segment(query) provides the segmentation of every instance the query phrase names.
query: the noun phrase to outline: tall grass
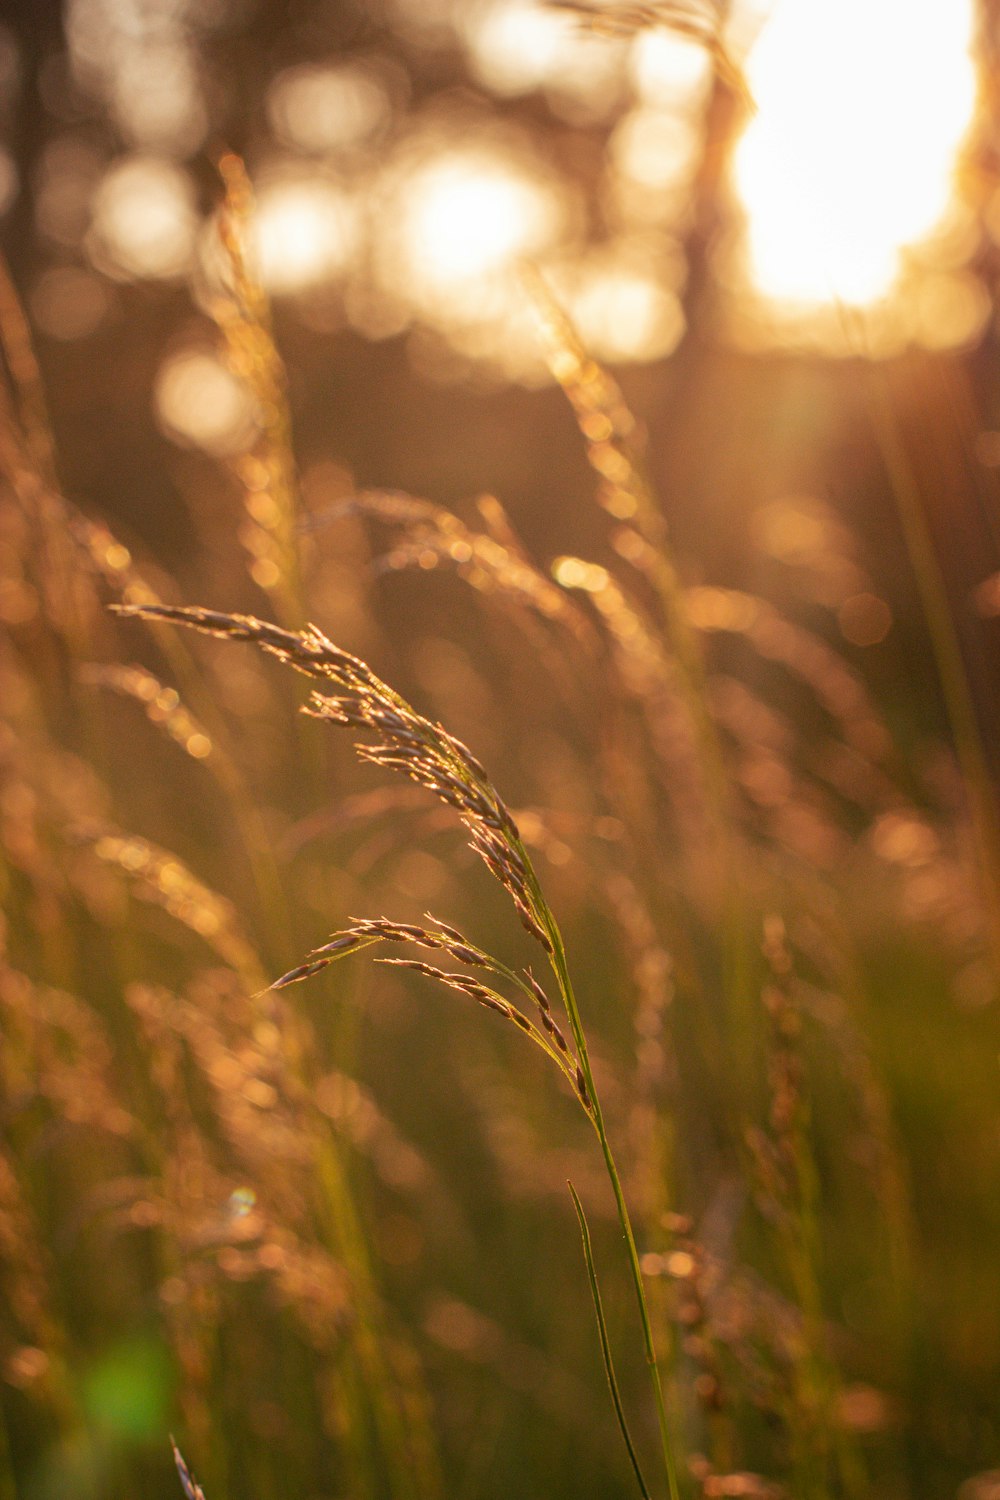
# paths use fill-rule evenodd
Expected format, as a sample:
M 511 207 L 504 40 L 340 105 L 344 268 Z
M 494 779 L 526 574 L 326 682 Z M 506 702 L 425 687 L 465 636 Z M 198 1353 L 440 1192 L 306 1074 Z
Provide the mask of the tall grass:
M 978 1412 L 999 1341 L 985 1241 L 998 1199 L 985 1177 L 996 1150 L 960 1107 L 990 1088 L 988 1018 L 972 1005 L 996 979 L 991 905 L 947 752 L 929 775 L 900 742 L 854 664 L 791 607 L 733 587 L 688 583 L 643 464 L 638 422 L 533 272 L 528 274 L 552 370 L 567 390 L 610 521 L 605 554 L 536 563 L 493 498 L 460 515 L 417 496 L 363 490 L 312 516 L 298 497 L 284 370 L 246 253 L 250 192 L 240 163 L 226 156 L 220 341 L 264 412 L 258 445 L 237 468 L 246 489 L 245 551 L 194 560 L 204 596 L 242 609 L 182 606 L 174 584 L 61 494 L 27 327 L 7 281 L 0 297 L 5 364 L 0 505 L 0 995 L 3 1134 L 0 1140 L 0 1473 L 8 1496 L 169 1494 L 164 1434 L 174 1428 L 210 1498 L 525 1492 L 780 1497 L 932 1496 L 987 1464 L 996 1426 Z M 378 593 L 369 591 L 365 654 L 394 655 L 407 695 L 309 621 L 330 546 L 368 544 L 384 589 L 410 570 L 449 595 L 471 633 L 437 673 L 414 671 L 414 653 L 378 634 Z M 970 1157 L 967 1192 L 926 1172 L 934 1135 L 958 1118 Z M 328 725 L 354 730 L 366 773 L 395 775 L 357 785 Z M 304 675 L 311 690 L 300 725 L 269 658 Z M 340 959 L 371 949 L 384 964 L 376 981 Z M 430 1006 L 418 988 L 429 979 L 460 1003 Z M 955 978 L 969 1008 L 945 1012 L 943 996 Z M 178 1454 L 184 1492 L 202 1493 Z

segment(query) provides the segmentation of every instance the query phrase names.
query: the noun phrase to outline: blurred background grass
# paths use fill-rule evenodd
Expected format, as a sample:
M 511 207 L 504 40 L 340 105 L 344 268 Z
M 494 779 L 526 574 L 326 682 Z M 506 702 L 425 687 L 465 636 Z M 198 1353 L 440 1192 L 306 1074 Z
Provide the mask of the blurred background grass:
M 172 1429 L 212 1500 L 241 1496 L 620 1494 L 631 1481 L 609 1413 L 566 1177 L 591 1214 L 625 1398 L 644 1456 L 656 1440 L 609 1197 L 573 1102 L 493 1019 L 358 959 L 279 1001 L 250 997 L 354 913 L 417 919 L 428 906 L 494 951 L 525 962 L 531 948 L 442 811 L 355 765 L 344 739 L 294 717 L 298 688 L 236 645 L 191 646 L 107 618 L 104 603 L 160 596 L 319 625 L 471 744 L 514 809 L 565 932 L 640 1233 L 693 1493 L 990 1497 L 998 1455 L 996 772 L 998 689 L 995 15 L 991 6 L 940 5 L 619 7 L 600 24 L 527 0 L 299 3 L 8 2 L 0 38 L 2 240 L 40 362 L 56 469 L 12 293 L 3 295 L 6 376 L 0 546 L 0 847 L 3 851 L 0 1496 L 175 1494 L 166 1435 Z M 719 807 L 656 581 L 656 548 L 636 501 L 643 470 L 659 497 L 727 773 Z M 926 599 L 946 601 L 962 666 L 943 695 Z M 592 357 L 614 369 L 624 400 L 515 272 L 530 257 Z M 219 217 L 225 150 L 246 159 L 255 208 L 230 158 L 230 225 L 254 272 L 241 286 Z M 941 578 L 908 556 L 916 516 L 925 523 Z M 425 496 L 443 511 L 409 509 L 374 489 Z

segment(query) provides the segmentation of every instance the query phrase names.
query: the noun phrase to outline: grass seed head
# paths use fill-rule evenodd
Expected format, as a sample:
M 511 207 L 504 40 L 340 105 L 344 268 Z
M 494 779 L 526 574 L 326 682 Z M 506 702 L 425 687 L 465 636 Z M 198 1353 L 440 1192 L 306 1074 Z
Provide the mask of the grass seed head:
M 221 638 L 251 642 L 306 675 L 337 687 L 336 695 L 314 691 L 307 711 L 313 716 L 371 732 L 376 743 L 358 745 L 359 757 L 399 772 L 424 787 L 458 812 L 474 849 L 511 896 L 523 925 L 548 953 L 552 953 L 552 941 L 536 909 L 537 884 L 513 818 L 480 762 L 458 738 L 418 713 L 363 662 L 333 644 L 315 625 L 294 632 L 250 616 L 226 614 L 197 607 L 129 605 L 116 607 L 124 615 L 178 623 Z M 278 985 L 291 981 L 285 975 Z

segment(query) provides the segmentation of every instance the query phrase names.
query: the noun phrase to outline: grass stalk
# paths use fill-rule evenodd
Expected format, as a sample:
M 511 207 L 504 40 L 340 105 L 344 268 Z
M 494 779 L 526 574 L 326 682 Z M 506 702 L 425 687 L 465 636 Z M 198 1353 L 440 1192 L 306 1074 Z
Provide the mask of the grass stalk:
M 640 1491 L 645 1500 L 650 1500 L 649 1492 L 639 1463 L 627 1424 L 615 1371 L 598 1279 L 594 1262 L 590 1232 L 583 1206 L 572 1182 L 567 1182 L 568 1187 L 578 1219 L 592 1300 L 597 1322 L 603 1362 L 612 1400 L 619 1426 Z
M 661 1446 L 670 1500 L 680 1500 L 678 1473 L 650 1316 L 635 1237 L 617 1166 L 608 1136 L 590 1062 L 583 1024 L 569 972 L 562 937 L 553 915 L 536 886 L 536 892 L 543 923 L 552 942 L 551 965 L 558 983 L 577 1050 L 580 1067 L 591 1102 L 591 1117 L 601 1148 L 627 1250 L 627 1256 L 639 1313 L 646 1365 L 654 1397 Z

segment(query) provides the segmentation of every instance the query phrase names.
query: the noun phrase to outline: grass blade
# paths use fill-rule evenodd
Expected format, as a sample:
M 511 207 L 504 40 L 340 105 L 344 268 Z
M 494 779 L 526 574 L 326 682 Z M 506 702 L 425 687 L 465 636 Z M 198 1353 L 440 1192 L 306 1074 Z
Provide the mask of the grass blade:
M 603 1363 L 618 1423 L 643 1499 L 650 1500 L 650 1496 L 628 1428 L 614 1367 L 593 1256 L 589 1228 L 581 1201 L 572 1183 L 567 1182 L 580 1227 L 584 1255 L 599 1334 Z

